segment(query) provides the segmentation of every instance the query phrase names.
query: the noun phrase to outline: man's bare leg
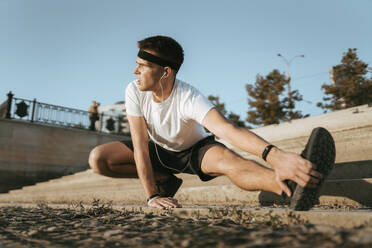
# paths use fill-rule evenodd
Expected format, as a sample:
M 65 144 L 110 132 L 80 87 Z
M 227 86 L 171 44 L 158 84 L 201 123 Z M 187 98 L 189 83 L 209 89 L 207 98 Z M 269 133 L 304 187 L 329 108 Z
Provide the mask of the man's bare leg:
M 115 142 L 111 142 L 95 147 L 91 152 L 89 156 L 89 164 L 95 173 L 106 176 L 116 178 L 138 178 L 138 176 L 135 164 L 133 152 L 125 145 L 122 143 L 117 141 Z M 166 179 L 169 175 L 159 173 L 155 171 L 155 179 L 160 180 Z
M 219 146 L 214 146 L 208 150 L 204 156 L 201 166 L 203 173 L 214 176 L 225 175 L 236 185 L 244 190 L 253 191 L 261 190 L 273 192 L 280 195 L 282 191 L 275 179 L 276 177 L 274 171 L 261 165 L 255 161 L 251 160 L 246 160 L 225 147 Z

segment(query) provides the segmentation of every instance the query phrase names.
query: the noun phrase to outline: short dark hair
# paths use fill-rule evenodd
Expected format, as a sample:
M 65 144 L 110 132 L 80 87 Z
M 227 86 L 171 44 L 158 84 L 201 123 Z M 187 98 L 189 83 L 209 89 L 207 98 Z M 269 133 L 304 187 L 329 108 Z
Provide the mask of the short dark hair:
M 176 63 L 180 65 L 183 63 L 184 59 L 184 52 L 182 46 L 176 41 L 173 38 L 165 36 L 153 36 L 144 39 L 137 42 L 139 49 L 143 50 L 147 49 L 155 52 L 159 55 L 158 56 L 162 58 Z

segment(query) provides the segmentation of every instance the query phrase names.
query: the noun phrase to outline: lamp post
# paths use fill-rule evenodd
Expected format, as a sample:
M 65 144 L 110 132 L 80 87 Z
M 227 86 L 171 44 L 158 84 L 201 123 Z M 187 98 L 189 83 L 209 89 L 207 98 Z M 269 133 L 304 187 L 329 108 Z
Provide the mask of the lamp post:
M 291 93 L 290 80 L 290 75 L 289 68 L 290 70 L 290 65 L 293 61 L 295 59 L 299 57 L 305 58 L 305 55 L 297 55 L 292 58 L 289 60 L 287 60 L 284 56 L 279 53 L 278 52 L 277 56 L 282 58 L 284 61 L 286 65 L 286 77 L 288 92 L 288 97 L 289 105 L 292 101 Z M 289 109 L 290 117 L 292 112 L 291 108 L 290 107 Z

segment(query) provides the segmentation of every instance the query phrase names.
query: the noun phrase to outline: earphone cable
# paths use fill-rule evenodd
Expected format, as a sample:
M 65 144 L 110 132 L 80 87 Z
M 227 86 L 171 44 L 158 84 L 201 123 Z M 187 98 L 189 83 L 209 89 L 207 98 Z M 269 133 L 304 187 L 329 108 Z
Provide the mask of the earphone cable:
M 182 173 L 187 169 L 188 165 L 185 166 L 182 170 L 178 170 L 174 168 L 171 168 L 171 167 L 164 164 L 160 157 L 155 140 L 154 132 L 154 128 L 155 120 L 154 118 L 154 122 L 151 128 L 151 134 L 154 140 L 154 144 L 157 156 L 162 166 L 171 170 L 173 170 L 177 172 Z M 164 75 L 160 78 L 160 80 L 159 81 L 161 89 L 162 95 L 162 102 L 164 102 L 164 95 L 163 88 L 161 82 L 161 80 Z M 160 114 L 159 117 L 159 123 L 161 126 L 160 118 Z

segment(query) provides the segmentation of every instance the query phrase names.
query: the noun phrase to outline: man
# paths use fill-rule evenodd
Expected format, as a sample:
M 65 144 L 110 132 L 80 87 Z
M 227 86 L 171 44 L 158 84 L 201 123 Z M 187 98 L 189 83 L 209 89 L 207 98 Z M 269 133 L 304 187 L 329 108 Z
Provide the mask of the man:
M 148 37 L 138 42 L 139 51 L 134 72 L 137 79 L 129 84 L 126 90 L 126 106 L 132 141 L 114 142 L 101 145 L 93 149 L 89 158 L 89 163 L 94 172 L 111 177 L 139 177 L 143 186 L 147 198 L 148 206 L 162 209 L 182 207 L 173 197 L 183 181 L 173 175 L 177 173 L 186 173 L 195 174 L 205 182 L 221 175 L 227 176 L 237 186 L 247 191 L 263 190 L 292 197 L 291 207 L 295 209 L 306 210 L 312 207 L 316 200 L 320 185 L 330 170 L 334 162 L 334 144 L 331 136 L 325 129 L 319 128 L 314 130 L 303 154 L 299 155 L 281 150 L 246 129 L 236 127 L 222 116 L 214 107 L 198 90 L 186 83 L 176 79 L 176 75 L 183 62 L 184 55 L 182 47 L 172 38 L 163 36 Z M 271 170 L 254 161 L 244 159 L 227 148 L 205 132 L 204 127 L 216 136 L 245 151 L 260 156 L 271 165 Z
M 99 121 L 98 109 L 99 105 L 100 104 L 95 101 L 92 101 L 92 104 L 89 109 L 89 115 L 90 123 L 89 130 L 94 131 L 96 130 L 95 124 L 98 119 Z

